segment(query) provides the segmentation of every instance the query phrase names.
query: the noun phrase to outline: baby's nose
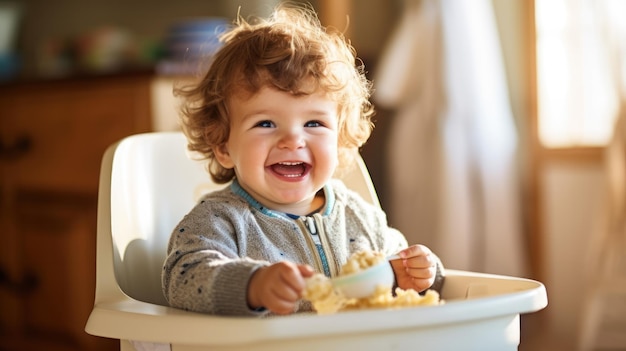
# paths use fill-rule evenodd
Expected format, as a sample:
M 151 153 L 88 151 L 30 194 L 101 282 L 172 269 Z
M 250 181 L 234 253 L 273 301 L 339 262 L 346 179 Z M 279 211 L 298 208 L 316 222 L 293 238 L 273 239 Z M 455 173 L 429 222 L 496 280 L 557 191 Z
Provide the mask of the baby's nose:
M 305 146 L 305 141 L 301 133 L 294 131 L 287 131 L 281 135 L 278 146 L 281 148 L 296 149 L 301 148 Z

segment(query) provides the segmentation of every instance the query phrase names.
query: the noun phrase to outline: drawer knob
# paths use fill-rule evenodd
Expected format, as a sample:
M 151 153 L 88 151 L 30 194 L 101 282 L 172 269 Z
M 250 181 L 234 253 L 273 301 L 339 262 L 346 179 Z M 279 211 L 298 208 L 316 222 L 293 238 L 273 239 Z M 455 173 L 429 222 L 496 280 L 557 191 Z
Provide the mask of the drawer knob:
M 19 294 L 27 294 L 35 290 L 39 284 L 38 278 L 32 273 L 28 273 L 24 276 L 19 281 L 11 279 L 7 273 L 0 267 L 0 288 Z
M 6 145 L 0 140 L 0 157 L 4 160 L 15 160 L 21 157 L 27 153 L 32 149 L 32 139 L 26 135 L 22 135 L 14 140 L 12 144 Z

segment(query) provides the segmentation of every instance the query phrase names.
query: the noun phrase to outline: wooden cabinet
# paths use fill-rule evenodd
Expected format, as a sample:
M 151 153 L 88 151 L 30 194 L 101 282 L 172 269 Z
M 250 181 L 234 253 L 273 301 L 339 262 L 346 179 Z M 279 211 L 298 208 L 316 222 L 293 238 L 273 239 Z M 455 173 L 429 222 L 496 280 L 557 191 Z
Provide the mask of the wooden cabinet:
M 0 85 L 0 339 L 0 350 L 119 350 L 119 342 L 91 336 L 84 332 L 84 326 L 93 304 L 95 282 L 96 208 L 100 161 L 107 146 L 125 136 L 152 130 L 150 84 L 154 79 L 149 75 L 109 77 Z

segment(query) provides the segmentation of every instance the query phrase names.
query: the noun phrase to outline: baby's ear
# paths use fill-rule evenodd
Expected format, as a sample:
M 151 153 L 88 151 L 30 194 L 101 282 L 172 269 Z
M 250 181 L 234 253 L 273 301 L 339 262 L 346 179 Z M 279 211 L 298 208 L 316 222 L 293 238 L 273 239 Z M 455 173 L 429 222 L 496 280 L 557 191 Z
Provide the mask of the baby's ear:
M 225 143 L 220 145 L 213 148 L 213 151 L 215 155 L 216 159 L 220 164 L 221 166 L 225 168 L 230 169 L 234 168 L 234 165 L 229 154 L 227 144 Z

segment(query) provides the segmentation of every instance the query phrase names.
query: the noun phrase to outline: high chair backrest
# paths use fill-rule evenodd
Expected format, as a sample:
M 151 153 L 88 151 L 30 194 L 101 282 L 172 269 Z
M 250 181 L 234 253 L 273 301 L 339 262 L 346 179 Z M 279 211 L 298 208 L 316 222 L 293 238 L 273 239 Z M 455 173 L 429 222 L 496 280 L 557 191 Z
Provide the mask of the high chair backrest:
M 113 271 L 118 286 L 126 294 L 137 300 L 163 305 L 167 305 L 161 290 L 161 272 L 171 231 L 204 193 L 224 187 L 212 182 L 203 162 L 194 160 L 188 155 L 186 138 L 179 132 L 159 132 L 130 136 L 111 146 L 103 156 L 99 197 L 110 197 L 99 201 L 98 218 L 98 235 L 110 235 L 112 241 Z M 363 160 L 359 157 L 355 167 L 341 177 L 348 187 L 358 192 L 369 202 L 379 205 L 375 191 Z M 102 285 L 107 280 L 98 278 L 98 284 Z M 112 253 L 97 252 L 100 256 Z M 116 288 L 99 286 L 97 290 L 108 288 Z M 105 273 L 98 271 L 99 276 Z

